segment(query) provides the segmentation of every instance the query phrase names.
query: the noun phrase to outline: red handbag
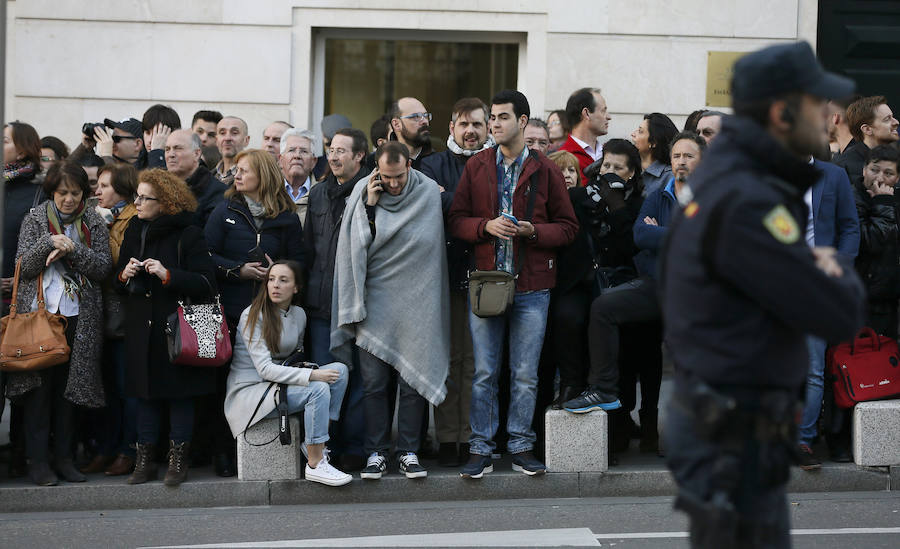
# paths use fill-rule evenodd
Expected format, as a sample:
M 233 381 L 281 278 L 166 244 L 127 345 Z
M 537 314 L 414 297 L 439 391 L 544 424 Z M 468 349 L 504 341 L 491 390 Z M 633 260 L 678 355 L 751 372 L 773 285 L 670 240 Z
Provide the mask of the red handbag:
M 167 318 L 166 330 L 169 359 L 173 364 L 208 367 L 218 367 L 224 365 L 232 358 L 232 347 L 230 334 L 225 317 L 224 310 L 219 299 L 219 295 L 215 293 L 215 303 L 194 304 L 189 301 L 180 301 L 176 311 Z
M 878 335 L 872 328 L 864 327 L 856 336 L 853 341 L 841 344 L 833 348 L 828 355 L 829 361 L 828 366 L 833 378 L 835 403 L 841 408 L 851 408 L 859 402 L 889 398 L 900 394 L 900 349 L 897 342 L 894 338 Z

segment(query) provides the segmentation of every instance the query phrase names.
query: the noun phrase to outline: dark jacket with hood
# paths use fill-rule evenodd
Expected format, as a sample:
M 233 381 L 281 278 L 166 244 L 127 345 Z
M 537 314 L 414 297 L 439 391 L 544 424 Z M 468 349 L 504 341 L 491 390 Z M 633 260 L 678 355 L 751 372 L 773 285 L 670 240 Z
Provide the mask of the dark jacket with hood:
M 292 211 L 284 211 L 274 218 L 265 218 L 258 230 L 243 195 L 237 194 L 216 207 L 210 215 L 205 228 L 205 235 L 217 272 L 222 301 L 227 317 L 236 325 L 243 310 L 249 305 L 259 289 L 259 281 L 239 279 L 240 267 L 245 263 L 258 261 L 266 265 L 265 253 L 273 260 L 288 259 L 305 264 L 302 229 L 298 216 Z
M 900 265 L 897 260 L 900 249 L 898 242 L 898 228 L 895 203 L 895 197 L 891 195 L 882 195 L 870 196 L 863 184 L 862 178 L 854 180 L 853 188 L 860 229 L 860 243 L 855 265 L 858 273 L 866 287 L 870 301 L 896 301 L 900 295 Z
M 833 342 L 850 339 L 865 320 L 864 288 L 848 262 L 841 276 L 830 276 L 818 267 L 804 236 L 808 213 L 802 195 L 819 178 L 819 172 L 805 160 L 787 150 L 757 123 L 743 117 L 727 117 L 722 124 L 722 131 L 704 155 L 703 162 L 692 175 L 693 201 L 675 215 L 661 256 L 660 287 L 666 343 L 678 373 L 688 372 L 713 385 L 783 388 L 798 391 L 805 385 L 809 367 L 805 337 L 811 334 Z
M 309 193 L 309 202 L 306 220 L 304 224 L 304 246 L 309 268 L 309 274 L 304 303 L 310 316 L 322 319 L 331 319 L 332 288 L 335 260 L 339 231 L 347 199 L 357 183 L 369 174 L 363 165 L 358 172 L 344 184 L 339 184 L 332 173 L 323 182 L 314 186 Z

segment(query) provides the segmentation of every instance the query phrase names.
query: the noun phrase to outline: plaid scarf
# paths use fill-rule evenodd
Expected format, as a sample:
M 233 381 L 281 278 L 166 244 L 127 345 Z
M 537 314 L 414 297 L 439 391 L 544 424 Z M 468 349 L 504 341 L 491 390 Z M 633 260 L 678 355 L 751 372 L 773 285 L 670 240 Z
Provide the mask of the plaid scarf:
M 9 163 L 4 165 L 4 181 L 7 182 L 21 176 L 27 176 L 35 173 L 35 165 L 29 162 L 18 162 Z
M 78 208 L 71 214 L 60 213 L 55 203 L 52 199 L 47 202 L 47 211 L 49 232 L 54 235 L 65 235 L 64 225 L 74 225 L 79 241 L 84 245 L 89 247 L 91 243 L 91 236 L 90 231 L 83 219 L 83 215 L 86 209 L 86 201 L 82 201 Z M 69 257 L 62 257 L 64 287 L 66 294 L 71 296 L 76 295 L 80 297 L 82 289 L 92 287 L 91 281 L 82 274 L 74 270 Z

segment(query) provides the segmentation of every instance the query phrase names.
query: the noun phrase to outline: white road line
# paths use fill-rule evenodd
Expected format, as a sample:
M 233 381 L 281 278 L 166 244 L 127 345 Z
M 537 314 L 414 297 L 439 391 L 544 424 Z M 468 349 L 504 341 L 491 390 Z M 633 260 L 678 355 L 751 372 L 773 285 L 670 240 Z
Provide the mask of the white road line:
M 557 546 L 596 547 L 601 546 L 592 531 L 587 528 L 551 529 L 502 531 L 380 536 L 302 540 L 288 540 L 253 542 L 221 543 L 197 545 L 165 546 L 144 549 L 198 549 L 217 548 L 248 549 L 266 547 L 453 547 L 553 547 Z
M 900 528 L 890 528 L 847 528 L 825 529 L 791 529 L 791 535 L 835 535 L 858 534 L 883 534 L 900 533 Z M 640 532 L 638 533 L 622 533 L 600 534 L 595 535 L 596 539 L 652 539 L 657 538 L 668 539 L 685 538 L 689 537 L 689 532 Z

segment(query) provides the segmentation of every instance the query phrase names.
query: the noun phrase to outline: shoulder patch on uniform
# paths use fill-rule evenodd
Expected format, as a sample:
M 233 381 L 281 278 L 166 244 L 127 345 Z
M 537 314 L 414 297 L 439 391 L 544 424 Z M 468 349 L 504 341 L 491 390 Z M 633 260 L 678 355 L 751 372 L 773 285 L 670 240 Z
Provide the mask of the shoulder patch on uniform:
M 690 218 L 694 217 L 697 213 L 699 209 L 699 205 L 695 201 L 691 201 L 685 208 L 684 213 L 685 217 Z
M 798 241 L 800 233 L 797 223 L 791 214 L 784 205 L 779 204 L 766 214 L 762 222 L 766 229 L 774 236 L 776 240 L 785 244 L 792 244 Z

